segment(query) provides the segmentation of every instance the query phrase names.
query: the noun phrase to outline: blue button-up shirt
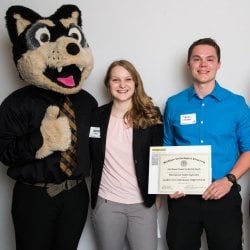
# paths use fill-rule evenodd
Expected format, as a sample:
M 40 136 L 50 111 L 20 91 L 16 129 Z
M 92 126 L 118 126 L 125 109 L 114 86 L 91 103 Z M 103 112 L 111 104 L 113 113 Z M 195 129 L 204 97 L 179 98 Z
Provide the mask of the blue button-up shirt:
M 211 145 L 212 155 L 212 179 L 218 179 L 224 177 L 233 167 L 237 160 L 240 153 L 250 151 L 250 110 L 243 97 L 235 94 L 223 88 L 216 82 L 214 90 L 202 99 L 197 96 L 193 87 L 191 87 L 169 98 L 166 103 L 164 114 L 164 146 L 176 146 L 199 145 Z

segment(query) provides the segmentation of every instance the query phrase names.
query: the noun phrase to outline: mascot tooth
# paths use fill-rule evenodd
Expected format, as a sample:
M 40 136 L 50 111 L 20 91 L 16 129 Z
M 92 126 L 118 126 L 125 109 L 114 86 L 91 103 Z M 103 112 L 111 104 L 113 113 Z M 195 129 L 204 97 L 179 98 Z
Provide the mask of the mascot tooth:
M 87 217 L 89 197 L 85 179 L 90 174 L 89 134 L 92 111 L 97 107 L 97 102 L 93 96 L 82 88 L 93 67 L 93 60 L 92 53 L 82 28 L 81 12 L 76 5 L 62 5 L 51 16 L 43 17 L 28 7 L 15 5 L 10 7 L 6 13 L 6 25 L 12 46 L 12 54 L 20 78 L 25 82 L 26 86 L 16 90 L 3 100 L 0 109 L 0 161 L 8 167 L 7 175 L 16 181 L 13 193 L 12 214 L 15 229 L 17 249 L 34 250 L 76 250 Z

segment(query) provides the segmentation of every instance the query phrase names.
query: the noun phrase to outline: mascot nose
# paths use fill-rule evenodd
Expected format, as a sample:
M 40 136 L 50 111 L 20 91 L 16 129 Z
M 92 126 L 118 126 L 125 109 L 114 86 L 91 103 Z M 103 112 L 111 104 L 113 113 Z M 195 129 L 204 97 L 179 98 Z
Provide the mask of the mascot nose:
M 69 43 L 66 48 L 67 52 L 72 55 L 75 55 L 79 53 L 80 51 L 80 50 L 77 44 L 73 43 Z

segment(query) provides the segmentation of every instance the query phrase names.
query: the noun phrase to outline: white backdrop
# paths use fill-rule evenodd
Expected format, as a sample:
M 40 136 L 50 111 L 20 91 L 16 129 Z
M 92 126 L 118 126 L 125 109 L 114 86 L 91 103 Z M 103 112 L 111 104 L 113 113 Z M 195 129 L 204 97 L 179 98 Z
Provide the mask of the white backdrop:
M 69 3 L 78 5 L 82 12 L 83 26 L 84 32 L 93 51 L 95 62 L 95 66 L 89 78 L 83 87 L 96 97 L 100 105 L 106 102 L 103 84 L 103 78 L 106 70 L 111 61 L 122 58 L 127 59 L 134 63 L 143 78 L 146 91 L 153 99 L 155 103 L 163 109 L 166 98 L 186 87 L 190 81 L 185 64 L 187 49 L 193 41 L 203 37 L 212 37 L 218 42 L 222 50 L 222 65 L 217 80 L 225 87 L 244 96 L 250 104 L 250 17 L 249 13 L 250 5 L 249 0 L 191 0 L 187 1 L 165 0 L 107 0 L 103 1 L 93 0 L 73 0 Z M 12 58 L 11 46 L 5 25 L 4 15 L 8 7 L 15 4 L 26 6 L 45 16 L 51 15 L 60 6 L 69 2 L 61 0 L 50 1 L 46 0 L 41 1 L 27 0 L 2 0 L 0 11 L 0 75 L 2 79 L 0 83 L 0 102 L 15 89 L 19 88 L 24 85 L 18 77 Z M 0 250 L 15 250 L 15 244 L 13 227 L 10 212 L 13 181 L 6 176 L 6 167 L 0 163 Z M 246 174 L 240 181 L 242 189 L 244 220 L 244 250 L 250 249 L 250 229 L 248 211 L 248 205 L 250 185 L 250 174 Z M 89 219 L 82 235 L 78 249 L 97 250 L 91 224 Z M 168 249 L 165 242 L 165 230 L 167 218 L 167 209 L 165 203 L 159 212 L 159 221 L 162 238 L 159 239 L 158 250 Z M 201 250 L 207 250 L 204 235 Z

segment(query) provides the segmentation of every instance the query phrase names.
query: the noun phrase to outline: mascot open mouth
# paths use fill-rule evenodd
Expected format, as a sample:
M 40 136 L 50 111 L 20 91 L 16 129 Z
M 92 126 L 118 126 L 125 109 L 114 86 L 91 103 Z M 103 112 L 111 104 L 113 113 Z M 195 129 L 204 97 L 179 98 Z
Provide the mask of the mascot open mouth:
M 58 68 L 47 68 L 44 73 L 44 75 L 57 84 L 66 88 L 73 88 L 78 86 L 80 82 L 83 69 L 81 71 L 80 68 L 75 65 L 71 65 L 67 66 Z

